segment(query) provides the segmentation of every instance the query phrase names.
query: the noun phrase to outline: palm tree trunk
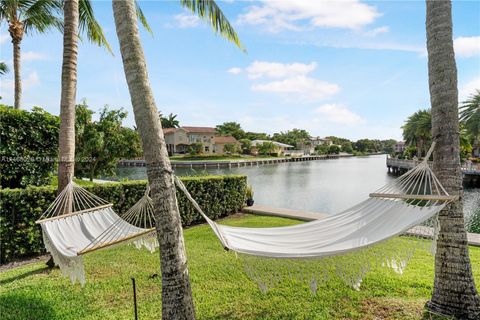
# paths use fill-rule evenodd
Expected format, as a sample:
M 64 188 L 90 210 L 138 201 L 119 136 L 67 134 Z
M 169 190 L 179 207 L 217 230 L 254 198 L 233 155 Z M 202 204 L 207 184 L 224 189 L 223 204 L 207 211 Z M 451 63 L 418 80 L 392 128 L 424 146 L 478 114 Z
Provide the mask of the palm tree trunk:
M 434 171 L 447 191 L 452 195 L 458 195 L 461 199 L 448 205 L 439 215 L 440 228 L 435 259 L 435 273 L 434 288 L 431 300 L 426 305 L 427 309 L 440 314 L 456 317 L 460 319 L 480 319 L 480 299 L 476 290 L 470 263 L 467 240 L 464 222 L 462 201 L 463 195 L 461 166 L 460 168 L 457 75 L 452 36 L 451 1 L 426 1 L 427 12 L 426 18 L 429 80 L 430 95 L 432 111 L 432 136 L 436 144 L 434 155 Z
M 147 174 L 152 194 L 154 205 L 157 235 L 160 246 L 160 260 L 162 276 L 162 313 L 163 319 L 173 320 L 178 319 L 195 319 L 195 314 L 188 272 L 184 241 L 173 176 L 161 125 L 147 73 L 146 64 L 138 30 L 136 11 L 134 0 L 113 1 L 113 8 L 117 35 L 119 40 L 124 69 L 136 121 L 141 138 L 147 167 Z
M 64 28 L 63 51 L 63 57 L 61 87 L 60 121 L 59 144 L 58 191 L 59 192 L 70 182 L 73 177 L 74 169 L 75 147 L 75 106 L 77 82 L 77 63 L 78 41 L 79 10 L 78 5 L 78 0 L 66 0 L 64 3 Z
M 18 40 L 14 40 L 12 41 L 13 45 L 13 53 L 14 75 L 14 108 L 16 109 L 20 109 L 21 107 L 21 96 L 22 92 L 21 79 L 21 64 L 20 41 Z

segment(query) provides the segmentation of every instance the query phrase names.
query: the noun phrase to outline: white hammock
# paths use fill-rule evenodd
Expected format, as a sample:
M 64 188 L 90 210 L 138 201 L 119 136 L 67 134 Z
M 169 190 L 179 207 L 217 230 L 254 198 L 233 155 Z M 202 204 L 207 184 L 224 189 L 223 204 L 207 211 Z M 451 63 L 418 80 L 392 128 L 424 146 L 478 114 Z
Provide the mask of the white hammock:
M 331 256 L 345 253 L 370 246 L 406 232 L 410 229 L 421 224 L 434 216 L 445 207 L 446 203 L 457 198 L 450 196 L 440 183 L 425 160 L 419 164 L 413 169 L 389 184 L 372 193 L 368 199 L 353 207 L 328 218 L 293 226 L 272 228 L 253 228 L 233 227 L 220 225 L 208 218 L 178 178 L 174 181 L 209 224 L 225 248 L 241 253 L 258 256 L 278 258 L 307 258 Z M 426 158 L 427 160 L 433 149 L 433 144 Z
M 143 246 L 152 252 L 158 247 L 154 226 L 153 209 L 152 201 L 148 195 L 148 187 L 144 195 L 134 206 L 121 216 L 117 215 L 114 211 L 111 204 L 89 192 L 71 181 L 49 207 L 37 222 L 42 228 L 44 243 L 47 251 L 51 253 L 55 263 L 59 266 L 64 275 L 69 276 L 73 284 L 77 279 L 83 286 L 85 282 L 85 277 L 82 254 L 131 240 L 138 249 Z

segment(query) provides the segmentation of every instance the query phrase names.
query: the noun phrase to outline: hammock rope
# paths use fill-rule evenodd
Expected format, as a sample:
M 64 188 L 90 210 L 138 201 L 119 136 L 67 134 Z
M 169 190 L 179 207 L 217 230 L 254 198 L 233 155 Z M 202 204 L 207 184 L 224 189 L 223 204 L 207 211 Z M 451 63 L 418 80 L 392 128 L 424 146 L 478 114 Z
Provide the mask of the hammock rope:
M 70 277 L 72 283 L 79 281 L 83 287 L 86 282 L 82 255 L 97 250 L 117 245 L 124 242 L 133 243 L 136 248 L 146 247 L 151 253 L 159 246 L 156 237 L 152 198 L 149 197 L 149 189 L 148 186 L 142 198 L 123 214 L 117 215 L 113 209 L 113 205 L 93 194 L 71 181 L 64 189 L 36 222 L 41 225 L 46 250 L 51 253 L 54 261 L 60 268 L 65 275 Z

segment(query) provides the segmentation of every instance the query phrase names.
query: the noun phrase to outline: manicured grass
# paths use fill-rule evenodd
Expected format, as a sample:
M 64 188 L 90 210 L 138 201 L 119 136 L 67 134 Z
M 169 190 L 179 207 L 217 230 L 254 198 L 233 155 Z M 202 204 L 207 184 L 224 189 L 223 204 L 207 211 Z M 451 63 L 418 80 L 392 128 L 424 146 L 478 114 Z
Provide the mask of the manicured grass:
M 335 278 L 330 280 L 313 295 L 307 286 L 287 283 L 262 295 L 255 284 L 243 273 L 243 262 L 231 252 L 225 252 L 207 225 L 201 225 L 185 230 L 185 234 L 190 274 L 198 319 L 418 319 L 422 317 L 424 304 L 430 296 L 433 280 L 433 258 L 425 252 L 416 252 L 403 275 L 396 274 L 390 270 L 379 267 L 367 275 L 360 291 L 354 291 Z M 0 312 L 3 319 L 133 319 L 131 276 L 136 278 L 139 319 L 160 319 L 161 309 L 160 277 L 151 275 L 159 274 L 158 251 L 152 254 L 124 245 L 113 249 L 96 252 L 86 256 L 85 261 L 88 282 L 83 290 L 79 285 L 71 285 L 58 269 L 49 271 L 42 263 L 31 264 L 0 273 Z M 292 220 L 247 215 L 225 219 L 222 223 L 239 226 L 281 226 L 299 223 Z M 480 248 L 470 247 L 476 282 L 480 284 Z M 400 245 L 406 239 L 398 239 Z

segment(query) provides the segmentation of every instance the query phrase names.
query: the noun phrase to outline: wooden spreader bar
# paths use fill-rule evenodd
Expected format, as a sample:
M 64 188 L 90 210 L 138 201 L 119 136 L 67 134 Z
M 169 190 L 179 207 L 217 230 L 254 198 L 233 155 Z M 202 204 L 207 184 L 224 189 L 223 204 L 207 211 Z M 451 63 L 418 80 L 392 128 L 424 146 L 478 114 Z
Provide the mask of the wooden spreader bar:
M 443 201 L 454 201 L 459 199 L 459 197 L 454 195 L 455 196 L 447 195 L 421 195 L 403 194 L 399 194 L 377 193 L 370 193 L 369 197 L 383 198 L 404 199 L 418 200 Z
M 149 233 L 155 230 L 155 228 L 151 228 L 144 231 L 125 237 L 112 241 L 105 243 L 100 243 L 90 248 L 86 248 L 82 250 L 77 253 L 78 256 L 91 252 L 104 248 L 112 246 L 119 243 L 127 241 L 132 239 Z
M 111 204 L 107 204 L 91 208 L 83 210 L 77 211 L 70 213 L 56 216 L 39 220 L 38 220 L 34 222 L 38 224 L 43 223 L 49 221 L 66 218 L 67 217 L 78 215 L 94 211 L 103 209 L 108 208 L 113 206 L 113 204 L 109 203 Z

